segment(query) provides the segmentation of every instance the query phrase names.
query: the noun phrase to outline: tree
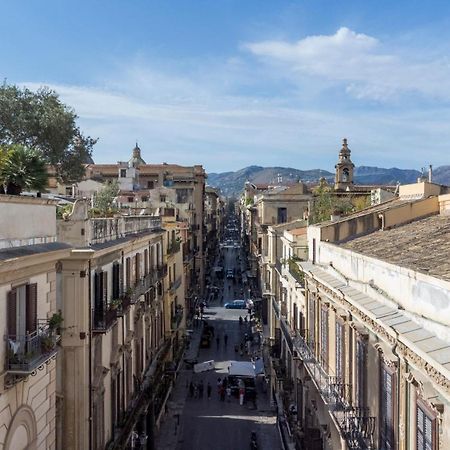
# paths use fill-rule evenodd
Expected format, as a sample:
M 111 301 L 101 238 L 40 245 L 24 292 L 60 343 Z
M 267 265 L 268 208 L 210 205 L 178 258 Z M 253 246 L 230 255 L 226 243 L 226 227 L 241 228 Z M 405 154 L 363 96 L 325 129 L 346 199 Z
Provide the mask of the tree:
M 2 156 L 0 159 L 0 182 L 5 188 L 5 193 L 12 195 L 19 195 L 24 189 L 41 191 L 46 188 L 48 176 L 45 162 L 40 153 L 36 150 L 27 148 L 20 145 L 14 145 L 1 151 Z
M 28 89 L 4 83 L 0 88 L 0 145 L 7 146 L 19 144 L 38 151 L 47 163 L 53 166 L 59 179 L 64 182 L 72 182 L 80 180 L 84 174 L 84 163 L 91 161 L 92 148 L 96 142 L 94 138 L 84 136 L 76 124 L 77 116 L 73 109 L 61 102 L 56 92 L 44 87 L 33 92 Z
M 94 200 L 94 208 L 98 210 L 101 214 L 105 214 L 111 211 L 113 208 L 114 201 L 117 196 L 119 192 L 119 184 L 117 180 L 112 181 L 108 181 L 103 188 L 103 189 L 98 192 Z

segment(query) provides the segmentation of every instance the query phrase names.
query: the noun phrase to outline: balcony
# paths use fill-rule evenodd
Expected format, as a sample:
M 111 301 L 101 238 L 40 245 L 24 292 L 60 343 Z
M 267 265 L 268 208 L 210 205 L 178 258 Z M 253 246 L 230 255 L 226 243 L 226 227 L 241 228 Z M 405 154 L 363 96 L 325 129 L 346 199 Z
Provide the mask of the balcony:
M 304 274 L 302 270 L 299 267 L 296 260 L 292 259 L 289 259 L 288 264 L 289 262 L 289 272 L 294 279 L 299 283 L 301 287 L 304 287 Z
M 171 315 L 171 326 L 172 330 L 176 330 L 179 326 L 183 318 L 183 308 L 180 306 L 179 306 L 174 314 Z
M 8 374 L 26 375 L 31 373 L 57 353 L 57 344 L 59 337 L 49 325 L 49 320 L 39 319 L 37 322 L 37 331 L 23 335 L 7 335 L 8 348 L 6 366 Z
M 167 264 L 161 264 L 161 265 L 157 267 L 156 271 L 157 275 L 157 280 L 158 280 L 165 277 L 167 274 Z
M 95 333 L 106 333 L 110 329 L 117 319 L 118 315 L 118 309 L 117 304 L 113 303 L 104 304 L 99 307 L 94 308 L 93 314 L 93 318 L 92 331 Z
M 180 275 L 177 279 L 173 280 L 169 287 L 169 292 L 172 294 L 174 294 L 176 291 L 181 285 L 182 279 Z
M 181 243 L 180 242 L 175 240 L 170 243 L 167 250 L 168 255 L 172 255 L 178 253 L 180 249 L 181 245 Z
M 131 304 L 135 304 L 139 299 L 143 295 L 155 284 L 160 277 L 159 277 L 158 273 L 158 269 L 152 270 L 147 274 L 140 278 L 140 280 L 135 284 L 134 288 L 130 289 L 124 297 L 128 296 Z
M 342 378 L 334 375 L 331 370 L 327 365 L 325 361 L 318 359 L 315 355 L 315 345 L 314 341 L 308 338 L 308 330 L 302 330 L 302 332 L 293 339 L 294 347 L 303 361 L 305 367 L 312 379 L 339 428 L 342 436 L 347 442 L 348 448 L 353 449 L 370 450 L 373 446 L 374 435 L 376 424 L 376 417 L 370 416 L 369 408 L 358 408 L 351 405 L 351 385 L 344 382 Z

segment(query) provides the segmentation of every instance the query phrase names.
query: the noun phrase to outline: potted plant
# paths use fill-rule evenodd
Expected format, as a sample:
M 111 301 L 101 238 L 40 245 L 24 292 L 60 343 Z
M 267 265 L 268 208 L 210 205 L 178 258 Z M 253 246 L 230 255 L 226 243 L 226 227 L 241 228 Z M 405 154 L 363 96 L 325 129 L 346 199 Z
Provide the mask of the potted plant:
M 49 320 L 49 323 L 48 323 L 51 334 L 55 331 L 59 329 L 61 327 L 63 320 L 63 318 L 60 312 L 56 313 L 55 312 Z
M 111 300 L 110 305 L 112 309 L 118 309 L 122 304 L 122 300 L 120 298 L 116 298 Z
M 41 339 L 41 349 L 43 353 L 47 353 L 54 349 L 55 347 L 55 343 L 51 336 L 43 336 Z

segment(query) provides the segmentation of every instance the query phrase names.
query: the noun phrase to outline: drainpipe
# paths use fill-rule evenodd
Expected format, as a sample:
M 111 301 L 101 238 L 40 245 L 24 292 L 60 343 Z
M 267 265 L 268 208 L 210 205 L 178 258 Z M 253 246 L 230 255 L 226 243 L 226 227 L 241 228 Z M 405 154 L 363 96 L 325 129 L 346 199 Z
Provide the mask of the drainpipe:
M 88 264 L 88 297 L 89 319 L 88 323 L 89 325 L 89 362 L 88 366 L 89 370 L 89 448 L 93 448 L 92 442 L 93 442 L 92 436 L 93 432 L 92 421 L 93 420 L 92 413 L 93 402 L 92 401 L 92 334 L 92 307 L 91 272 L 91 262 L 89 259 Z

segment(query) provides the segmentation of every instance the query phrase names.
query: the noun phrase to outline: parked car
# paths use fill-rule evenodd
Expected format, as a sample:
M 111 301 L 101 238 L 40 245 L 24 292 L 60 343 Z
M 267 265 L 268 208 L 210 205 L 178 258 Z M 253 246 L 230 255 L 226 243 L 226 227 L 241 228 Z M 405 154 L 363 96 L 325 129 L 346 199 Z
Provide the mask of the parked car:
M 228 269 L 227 272 L 226 277 L 227 279 L 231 279 L 234 278 L 234 271 L 232 269 Z
M 246 308 L 246 304 L 245 300 L 234 300 L 234 301 L 226 303 L 225 306 L 225 308 L 230 309 L 244 309 Z

